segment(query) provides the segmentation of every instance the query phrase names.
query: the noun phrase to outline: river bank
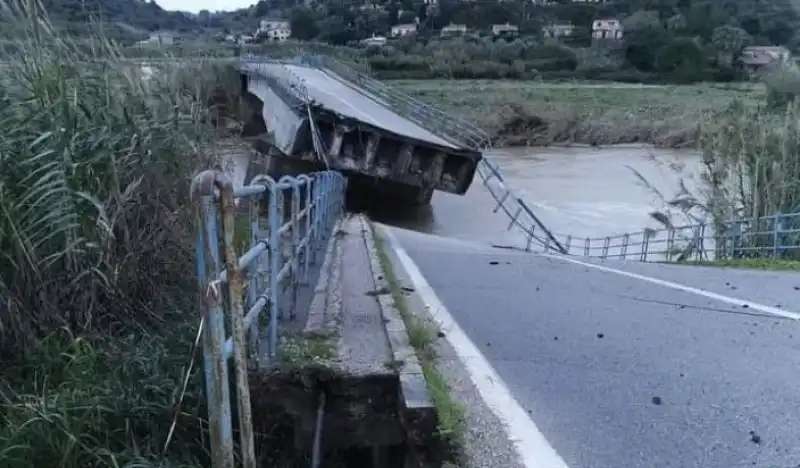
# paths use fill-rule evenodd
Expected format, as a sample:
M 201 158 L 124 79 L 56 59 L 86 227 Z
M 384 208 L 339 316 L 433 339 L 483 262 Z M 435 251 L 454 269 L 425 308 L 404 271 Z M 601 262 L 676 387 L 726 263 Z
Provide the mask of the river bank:
M 391 83 L 405 92 L 428 103 L 450 110 L 487 131 L 496 146 L 544 146 L 557 143 L 578 143 L 590 145 L 608 145 L 630 143 L 642 143 L 664 148 L 692 147 L 696 140 L 700 124 L 714 112 L 724 109 L 736 100 L 755 105 L 764 97 L 764 88 L 748 84 L 705 84 L 681 86 L 665 86 L 612 83 L 556 83 L 484 80 L 398 80 Z

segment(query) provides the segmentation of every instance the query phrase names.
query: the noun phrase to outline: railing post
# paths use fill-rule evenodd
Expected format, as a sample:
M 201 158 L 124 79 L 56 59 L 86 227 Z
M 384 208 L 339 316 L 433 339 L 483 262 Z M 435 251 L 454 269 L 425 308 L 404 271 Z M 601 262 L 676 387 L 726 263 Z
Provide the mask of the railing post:
M 780 240 L 781 220 L 782 214 L 779 212 L 774 215 L 773 221 L 773 241 L 772 258 L 777 260 L 779 249 Z
M 705 251 L 704 243 L 706 232 L 706 223 L 701 223 L 698 230 L 698 236 L 696 248 L 697 261 L 703 261 L 704 249 Z
M 649 232 L 646 228 L 642 234 L 642 246 L 640 254 L 640 261 L 644 262 L 647 258 L 647 254 L 649 249 Z
M 526 234 L 527 234 L 526 243 L 526 251 L 529 252 L 531 251 L 531 245 L 534 238 L 534 236 L 535 226 L 531 226 L 530 230 L 525 230 Z
M 304 285 L 309 283 L 309 266 L 311 262 L 311 252 L 313 251 L 311 221 L 312 198 L 311 189 L 312 191 L 313 178 L 306 176 L 302 176 L 304 184 L 301 191 L 304 193 L 304 204 L 303 208 L 304 216 L 303 222 L 304 226 L 304 234 L 305 242 L 303 250 L 303 265 L 302 272 Z
M 240 446 L 243 468 L 256 468 L 250 397 L 248 378 L 247 347 L 244 325 L 243 297 L 244 281 L 239 265 L 239 258 L 236 252 L 234 240 L 235 228 L 235 208 L 232 182 L 227 178 L 222 182 L 218 180 L 224 241 L 225 267 L 227 274 L 228 292 L 227 296 L 230 315 L 235 375 L 240 441 Z
M 626 259 L 627 251 L 630 237 L 628 233 L 623 234 L 622 246 L 621 259 L 624 260 Z
M 249 202 L 250 248 L 255 247 L 261 238 L 261 232 L 259 218 L 259 197 L 253 197 Z M 246 310 L 250 309 L 258 299 L 259 291 L 263 290 L 262 271 L 262 266 L 260 261 L 255 265 L 255 274 L 251 275 L 249 281 Z M 258 364 L 260 348 L 260 332 L 258 328 L 259 320 L 254 320 L 247 331 L 249 336 L 249 345 L 248 347 L 250 358 Z
M 290 320 L 294 320 L 296 316 L 297 300 L 298 295 L 299 267 L 299 252 L 300 234 L 299 230 L 300 200 L 300 191 L 299 182 L 295 177 L 290 180 L 291 186 L 291 204 L 290 208 L 291 214 L 290 218 L 291 226 L 291 274 L 292 302 L 289 314 Z
M 665 258 L 668 263 L 670 261 L 674 252 L 675 230 L 672 228 L 668 228 L 668 234 L 666 252 Z
M 222 303 L 222 292 L 216 279 L 221 269 L 219 250 L 218 220 L 219 210 L 214 194 L 217 189 L 217 174 L 213 171 L 204 171 L 196 176 L 192 184 L 192 195 L 195 206 L 196 255 L 200 305 L 204 322 L 203 337 L 204 374 L 205 378 L 210 438 L 212 468 L 234 468 L 234 449 L 232 429 L 232 421 L 227 363 L 222 348 L 226 339 L 224 313 Z
M 269 360 L 274 362 L 277 352 L 277 340 L 278 317 L 281 313 L 280 309 L 281 303 L 280 304 L 281 286 L 279 280 L 279 275 L 281 267 L 280 236 L 280 229 L 281 223 L 279 206 L 283 201 L 276 183 L 271 183 L 269 189 L 269 201 L 268 212 L 269 234 L 269 261 L 270 265 L 269 272 L 270 293 L 269 302 L 269 341 L 268 345 Z

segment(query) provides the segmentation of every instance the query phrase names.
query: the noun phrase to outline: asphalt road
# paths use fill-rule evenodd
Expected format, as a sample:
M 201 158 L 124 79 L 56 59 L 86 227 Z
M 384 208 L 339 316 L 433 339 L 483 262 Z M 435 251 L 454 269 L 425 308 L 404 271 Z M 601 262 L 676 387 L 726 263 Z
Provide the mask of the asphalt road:
M 290 72 L 294 74 L 304 82 L 310 97 L 317 102 L 327 108 L 344 115 L 407 137 L 428 142 L 446 147 L 454 147 L 451 143 L 399 115 L 388 108 L 380 104 L 356 89 L 330 76 L 321 70 L 309 67 L 293 65 L 282 65 Z
M 800 275 L 655 265 L 625 265 L 631 276 L 559 259 L 510 251 L 393 228 L 386 228 L 416 267 L 471 342 L 475 345 L 566 465 L 571 468 L 642 468 L 737 467 L 796 468 L 800 463 L 800 334 L 798 321 L 768 312 L 800 310 Z M 704 289 L 693 292 L 679 289 L 681 284 Z M 555 466 L 542 458 L 532 466 Z M 725 295 L 725 300 L 714 299 L 714 294 Z

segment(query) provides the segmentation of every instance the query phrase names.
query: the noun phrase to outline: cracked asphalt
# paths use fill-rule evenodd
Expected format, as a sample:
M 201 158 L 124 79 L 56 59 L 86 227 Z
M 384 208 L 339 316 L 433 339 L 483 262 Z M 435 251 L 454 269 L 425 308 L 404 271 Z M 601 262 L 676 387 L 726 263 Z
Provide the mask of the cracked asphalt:
M 389 227 L 447 309 L 484 355 L 551 444 L 571 468 L 761 467 L 766 468 L 793 468 L 800 464 L 800 331 L 797 321 L 652 283 L 546 257 L 498 249 Z M 800 310 L 800 274 L 645 264 L 608 263 L 604 265 L 790 311 Z M 490 467 L 493 454 L 472 464 Z

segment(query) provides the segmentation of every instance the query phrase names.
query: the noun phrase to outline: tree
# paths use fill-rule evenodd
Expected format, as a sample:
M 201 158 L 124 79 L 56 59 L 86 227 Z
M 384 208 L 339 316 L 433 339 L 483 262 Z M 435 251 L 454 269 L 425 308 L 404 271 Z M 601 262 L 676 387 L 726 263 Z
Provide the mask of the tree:
M 664 45 L 656 52 L 655 61 L 655 69 L 661 74 L 669 76 L 675 81 L 687 83 L 702 80 L 707 61 L 705 53 L 701 47 L 695 40 L 683 37 L 675 39 Z
M 654 71 L 657 51 L 670 41 L 666 31 L 662 26 L 657 12 L 645 10 L 640 10 L 623 20 L 623 25 L 627 40 L 627 47 L 625 53 L 627 61 L 637 69 L 647 72 Z
M 388 17 L 387 21 L 389 26 L 396 26 L 399 22 L 399 9 L 396 3 L 391 3 L 388 7 Z
M 269 5 L 266 0 L 259 0 L 256 4 L 253 9 L 253 15 L 257 18 L 262 18 L 268 15 L 269 11 Z
M 725 25 L 715 28 L 712 33 L 711 40 L 712 46 L 716 49 L 719 62 L 728 66 L 730 65 L 734 56 L 739 53 L 750 39 L 746 31 L 737 27 Z
M 727 25 L 714 28 L 711 38 L 711 45 L 717 50 L 731 53 L 735 53 L 741 50 L 749 39 L 749 35 L 742 28 Z
M 292 37 L 299 40 L 310 40 L 316 37 L 320 32 L 315 20 L 312 12 L 307 8 L 303 7 L 299 7 L 292 10 L 290 21 L 290 25 Z

